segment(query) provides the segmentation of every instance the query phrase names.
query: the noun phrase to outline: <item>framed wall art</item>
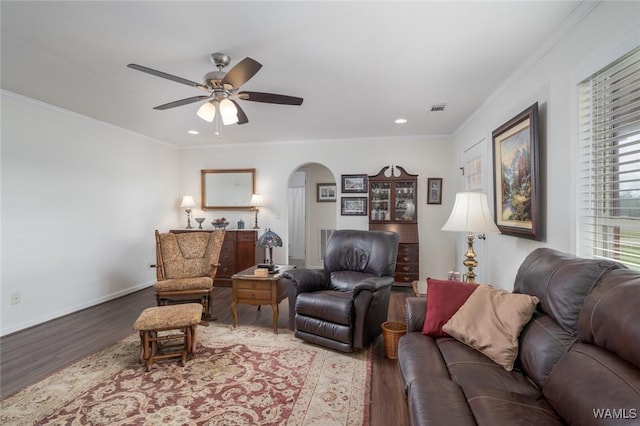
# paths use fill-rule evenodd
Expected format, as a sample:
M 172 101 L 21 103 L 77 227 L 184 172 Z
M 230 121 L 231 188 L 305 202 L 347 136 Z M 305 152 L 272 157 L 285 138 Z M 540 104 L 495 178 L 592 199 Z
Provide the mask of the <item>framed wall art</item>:
M 428 189 L 427 204 L 442 204 L 442 178 L 428 178 Z
M 536 102 L 531 106 L 492 132 L 493 146 L 493 152 L 495 211 L 494 216 L 496 224 L 503 234 L 532 239 L 540 240 L 541 234 L 540 212 L 541 208 L 539 176 L 538 106 Z
M 367 197 L 341 197 L 341 215 L 363 216 L 367 216 Z
M 317 202 L 336 202 L 337 196 L 337 187 L 335 183 L 317 183 Z
M 342 175 L 342 193 L 367 193 L 367 174 L 357 174 L 355 175 Z

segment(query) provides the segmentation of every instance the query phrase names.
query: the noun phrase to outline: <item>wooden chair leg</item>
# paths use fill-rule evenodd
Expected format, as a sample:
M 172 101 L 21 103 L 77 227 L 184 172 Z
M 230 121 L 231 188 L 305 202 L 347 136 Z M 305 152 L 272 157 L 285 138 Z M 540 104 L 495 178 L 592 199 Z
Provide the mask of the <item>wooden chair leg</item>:
M 191 352 L 193 355 L 196 351 L 197 339 L 197 326 L 193 325 L 195 326 L 192 326 L 192 343 Z

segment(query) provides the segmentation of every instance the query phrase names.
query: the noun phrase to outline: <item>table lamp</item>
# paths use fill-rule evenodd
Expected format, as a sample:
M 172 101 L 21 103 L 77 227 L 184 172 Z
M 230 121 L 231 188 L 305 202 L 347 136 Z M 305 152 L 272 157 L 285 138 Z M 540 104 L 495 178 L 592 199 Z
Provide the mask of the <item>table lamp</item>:
M 491 216 L 487 201 L 487 194 L 479 192 L 462 192 L 457 193 L 453 209 L 447 221 L 441 229 L 446 231 L 463 232 L 468 232 L 467 239 L 468 247 L 463 264 L 467 269 L 465 281 L 468 283 L 475 283 L 476 274 L 472 270 L 478 266 L 475 253 L 473 249 L 474 233 L 500 233 Z
M 283 245 L 281 238 L 274 232 L 268 227 L 264 234 L 260 236 L 257 242 L 258 247 L 265 248 L 269 248 L 269 265 L 273 267 L 273 255 L 272 253 L 273 247 L 282 247 Z
M 187 216 L 187 225 L 186 229 L 192 229 L 192 227 L 190 223 L 191 214 L 192 212 L 191 208 L 196 206 L 196 205 L 192 196 L 188 194 L 186 194 L 185 196 L 184 194 L 180 207 L 187 208 L 185 209 Z
M 250 202 L 251 206 L 253 206 L 253 210 L 255 211 L 255 223 L 253 229 L 259 229 L 258 222 L 258 217 L 259 207 L 260 207 L 262 203 L 262 199 L 261 195 L 257 194 L 253 193 L 255 194 L 252 194 Z

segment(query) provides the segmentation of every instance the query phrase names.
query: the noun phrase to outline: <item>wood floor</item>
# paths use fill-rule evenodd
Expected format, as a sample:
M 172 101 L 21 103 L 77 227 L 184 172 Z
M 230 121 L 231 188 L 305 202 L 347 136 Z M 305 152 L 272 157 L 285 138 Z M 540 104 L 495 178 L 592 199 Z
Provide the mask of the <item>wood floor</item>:
M 79 360 L 133 334 L 132 324 L 143 309 L 155 305 L 153 291 L 149 288 L 19 332 L 0 338 L 0 387 L 2 399 L 31 384 L 38 381 Z M 408 425 L 408 413 L 397 361 L 385 358 L 383 340 L 381 335 L 373 346 L 373 359 L 371 401 L 371 425 Z M 271 308 L 267 306 L 258 311 L 254 306 L 238 305 L 238 325 L 247 324 L 271 327 L 272 315 Z M 215 288 L 214 293 L 213 311 L 219 322 L 232 324 L 229 308 L 231 299 L 231 288 Z M 395 321 L 404 321 L 404 306 L 406 297 L 411 294 L 408 288 L 393 288 L 387 319 Z M 279 328 L 286 328 L 288 319 L 288 302 L 286 298 L 279 306 L 280 311 L 278 323 Z

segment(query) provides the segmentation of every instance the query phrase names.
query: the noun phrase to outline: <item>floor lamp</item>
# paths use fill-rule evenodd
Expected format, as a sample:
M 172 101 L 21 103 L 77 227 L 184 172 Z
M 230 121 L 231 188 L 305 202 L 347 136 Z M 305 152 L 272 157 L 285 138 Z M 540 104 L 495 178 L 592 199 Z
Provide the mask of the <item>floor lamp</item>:
M 453 209 L 446 223 L 441 229 L 446 231 L 463 232 L 468 232 L 467 239 L 468 246 L 463 265 L 468 269 L 465 278 L 465 282 L 470 283 L 475 283 L 476 274 L 472 270 L 478 266 L 475 253 L 473 249 L 474 233 L 500 233 L 492 218 L 487 201 L 487 195 L 480 192 L 463 192 L 457 193 Z

